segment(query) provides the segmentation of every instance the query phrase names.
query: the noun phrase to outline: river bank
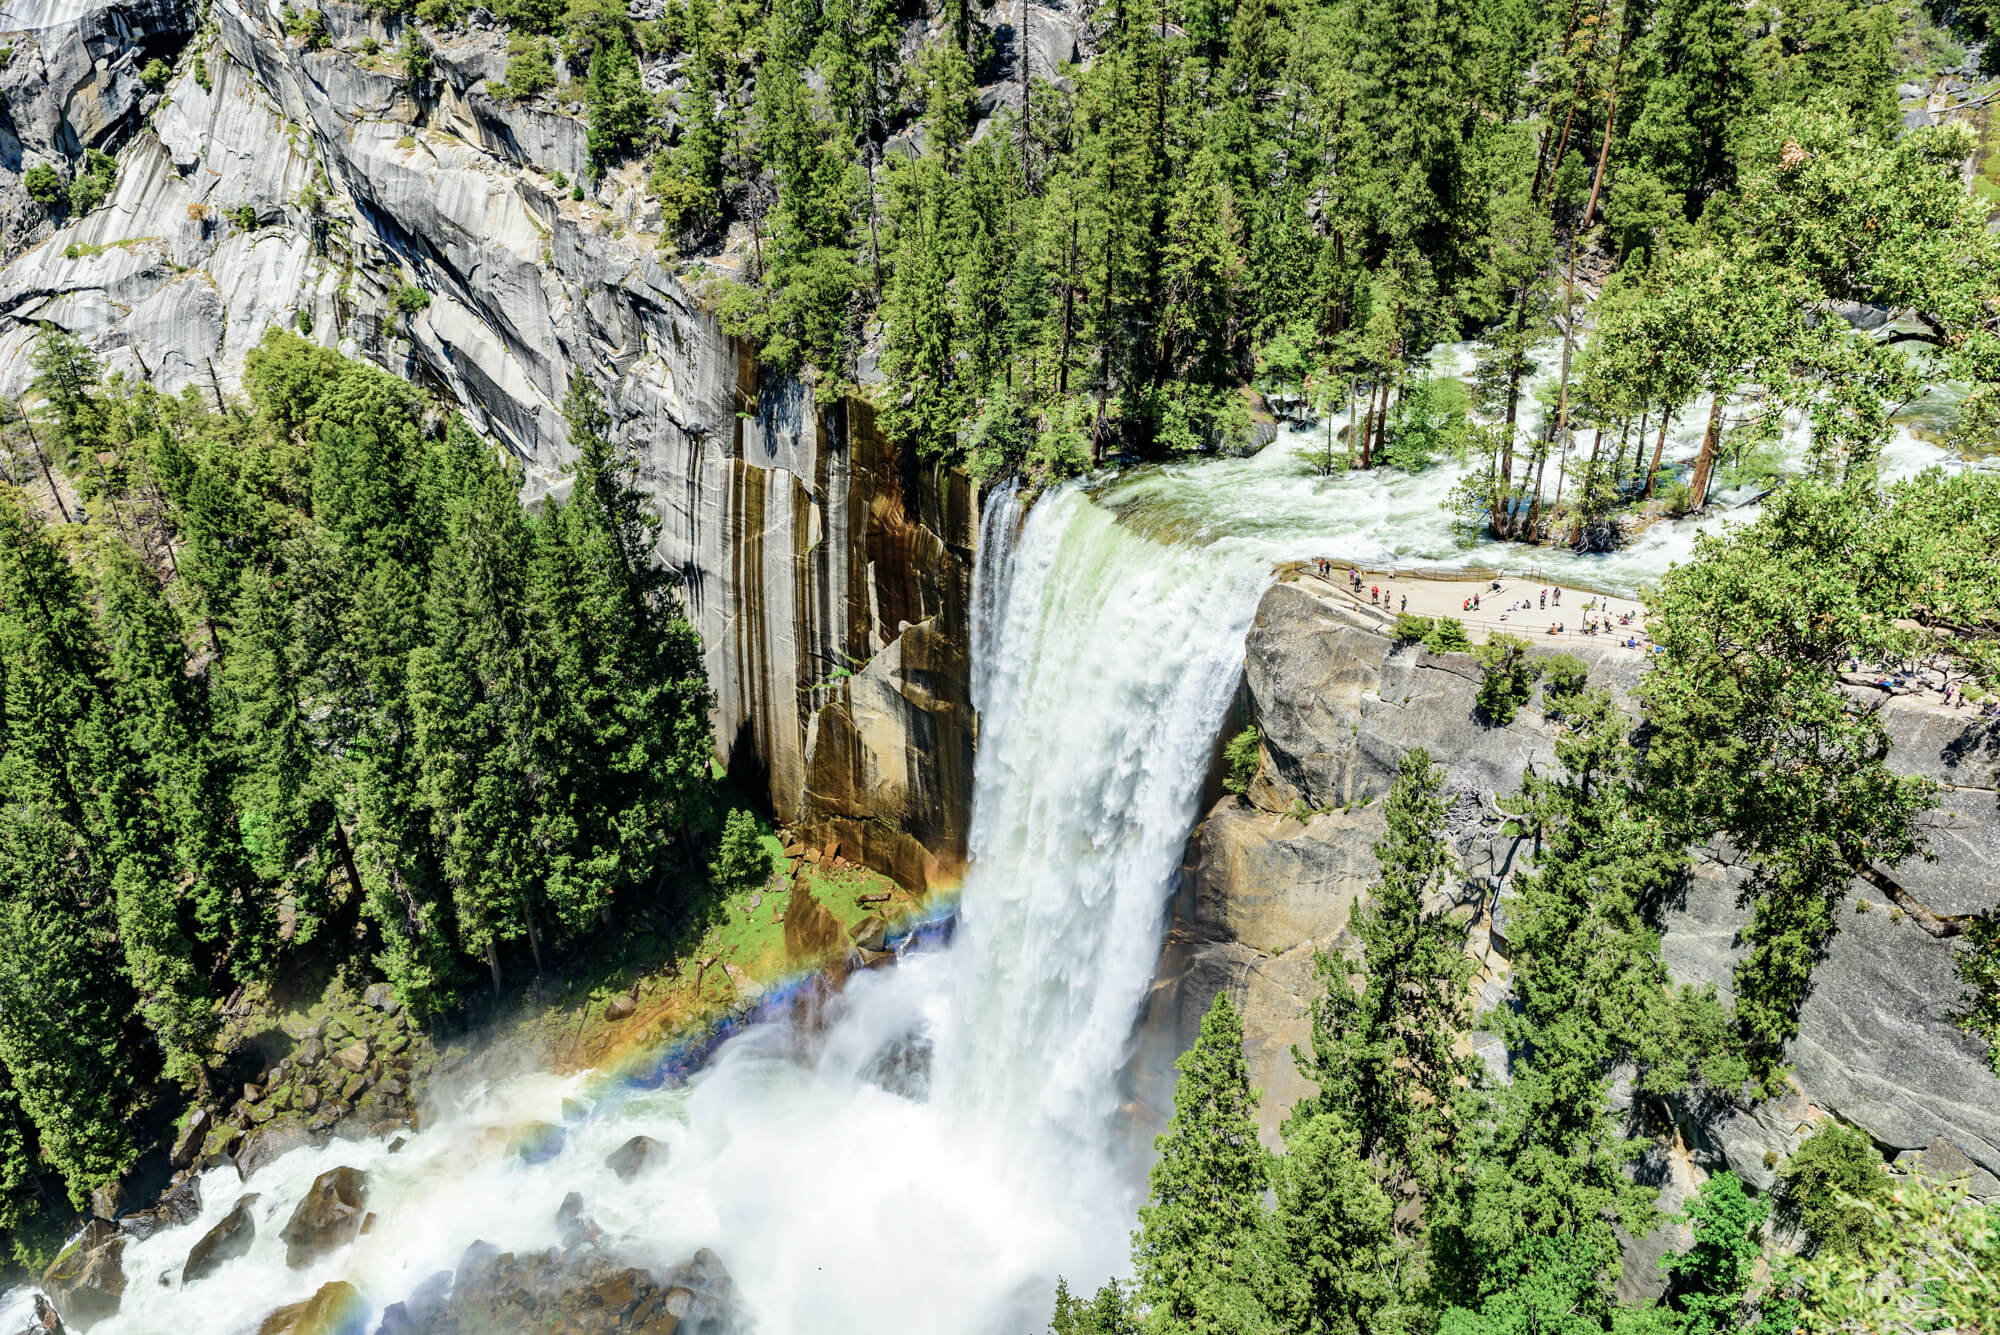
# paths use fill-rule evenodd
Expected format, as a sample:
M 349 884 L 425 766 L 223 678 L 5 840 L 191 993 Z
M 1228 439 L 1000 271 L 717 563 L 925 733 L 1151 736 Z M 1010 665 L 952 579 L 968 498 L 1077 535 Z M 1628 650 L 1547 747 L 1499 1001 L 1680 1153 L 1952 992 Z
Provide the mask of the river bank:
M 78 1332 L 120 1312 L 128 1286 L 127 1247 L 204 1218 L 203 1187 L 214 1197 L 218 1182 L 255 1190 L 281 1156 L 367 1140 L 395 1147 L 485 1084 L 527 1071 L 580 1080 L 589 1088 L 676 1082 L 725 1036 L 763 1011 L 839 984 L 851 971 L 889 963 L 899 942 L 953 907 L 950 894 L 918 894 L 849 859 L 837 838 L 809 844 L 791 831 L 770 830 L 762 838 L 772 871 L 762 884 L 714 900 L 697 932 L 667 932 L 642 915 L 606 951 L 534 982 L 484 1023 L 457 1032 L 416 1022 L 388 984 L 334 975 L 315 996 L 238 996 L 229 1005 L 208 1098 L 193 1100 L 174 1122 L 170 1139 L 131 1178 L 93 1194 L 85 1224 L 41 1275 L 38 1286 Z M 225 1260 L 245 1226 L 233 1210 L 203 1232 L 187 1229 L 189 1275 Z M 501 1159 L 520 1154 L 520 1135 L 488 1135 L 472 1152 Z M 568 1283 L 562 1273 L 543 1275 L 548 1284 Z

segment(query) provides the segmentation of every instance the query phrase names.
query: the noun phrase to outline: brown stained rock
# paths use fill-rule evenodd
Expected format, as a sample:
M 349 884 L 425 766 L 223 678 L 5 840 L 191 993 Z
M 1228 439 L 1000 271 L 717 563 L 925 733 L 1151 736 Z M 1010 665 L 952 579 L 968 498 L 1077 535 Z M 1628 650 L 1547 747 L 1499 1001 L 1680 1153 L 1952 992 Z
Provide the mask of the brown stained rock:
M 258 1193 L 248 1193 L 240 1198 L 229 1213 L 203 1236 L 190 1251 L 182 1272 L 183 1285 L 199 1281 L 226 1261 L 245 1254 L 255 1237 L 255 1222 L 249 1208 L 258 1198 Z
M 887 923 L 880 915 L 870 914 L 850 928 L 849 936 L 853 943 L 864 952 L 876 953 L 885 950 L 887 932 Z
M 784 936 L 787 959 L 795 965 L 806 966 L 818 964 L 842 953 L 846 946 L 846 936 L 837 917 L 814 897 L 802 879 L 794 886 L 785 915 Z
M 333 1281 L 324 1285 L 309 1299 L 277 1309 L 265 1318 L 258 1328 L 258 1335 L 365 1335 L 368 1306 L 357 1289 L 346 1281 Z
M 365 1212 L 366 1178 L 359 1170 L 344 1165 L 321 1174 L 298 1205 L 281 1235 L 287 1245 L 287 1264 L 295 1270 L 357 1238 Z

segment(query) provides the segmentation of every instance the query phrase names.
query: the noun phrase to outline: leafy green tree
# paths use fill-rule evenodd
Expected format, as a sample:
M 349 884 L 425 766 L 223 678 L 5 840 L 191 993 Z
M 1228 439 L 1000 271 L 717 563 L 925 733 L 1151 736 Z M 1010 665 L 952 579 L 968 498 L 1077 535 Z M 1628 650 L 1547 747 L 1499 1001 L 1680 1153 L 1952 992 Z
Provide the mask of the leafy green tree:
M 1482 680 L 1477 699 L 1480 713 L 1491 726 L 1507 726 L 1532 694 L 1535 683 L 1541 674 L 1541 663 L 1528 658 L 1529 643 L 1516 636 L 1498 632 L 1473 650 L 1482 672 Z
M 585 98 L 589 114 L 586 142 L 592 176 L 600 177 L 616 163 L 640 148 L 647 133 L 653 106 L 642 85 L 637 60 L 622 33 L 597 46 L 590 56 Z
M 1864 1131 L 1837 1121 L 1828 1121 L 1806 1138 L 1778 1168 L 1778 1185 L 1774 1195 L 1780 1220 L 1802 1231 L 1816 1253 L 1857 1253 L 1869 1239 L 1877 1217 L 1870 1207 L 1881 1203 L 1891 1188 L 1881 1155 Z
M 1254 1114 L 1258 1094 L 1248 1084 L 1241 1022 L 1226 993 L 1219 993 L 1204 1019 L 1199 1040 L 1176 1063 L 1175 1111 L 1167 1129 L 1155 1142 L 1159 1155 L 1150 1173 L 1149 1203 L 1141 1207 L 1133 1245 L 1138 1301 L 1148 1330 L 1197 1331 L 1243 1329 L 1232 1321 L 1257 1304 L 1247 1287 L 1254 1275 L 1255 1240 L 1260 1230 L 1269 1172 L 1267 1152 L 1259 1144 Z
M 1893 879 L 1893 866 L 1924 851 L 1918 819 L 1934 799 L 1929 781 L 1891 768 L 1887 727 L 1869 700 L 1852 692 L 1842 677 L 1850 661 L 1891 665 L 1934 653 L 1981 671 L 1993 582 L 1979 572 L 2000 530 L 2000 484 L 1928 474 L 1882 493 L 1864 484 L 1793 483 L 1773 496 L 1756 523 L 1697 541 L 1696 558 L 1671 572 L 1654 598 L 1654 634 L 1663 652 L 1639 689 L 1655 731 L 1647 753 L 1652 806 L 1688 841 L 1724 830 L 1754 861 L 1747 889 L 1756 904 L 1746 935 L 1752 947 L 1736 973 L 1737 1018 L 1760 1069 L 1772 1070 L 1855 876 L 1890 896 L 1925 930 L 1951 930 Z M 1960 640 L 1924 628 L 1969 617 L 1971 633 Z M 1944 532 L 1932 520 L 1942 512 L 1957 518 Z
M 1800 1307 L 1795 1329 L 1809 1335 L 1825 1335 L 1854 1330 L 1978 1330 L 2000 1306 L 2000 1206 L 1967 1202 L 1963 1184 L 1942 1186 L 1918 1176 L 1898 1184 L 1868 1208 L 1874 1222 L 1855 1251 L 1828 1251 L 1799 1266 Z
M 1351 981 L 1348 960 L 1321 954 L 1314 969 L 1326 990 L 1311 1003 L 1311 1053 L 1294 1051 L 1301 1072 L 1318 1090 L 1295 1105 L 1290 1126 L 1324 1112 L 1341 1116 L 1356 1135 L 1360 1154 L 1383 1159 L 1393 1181 L 1432 1185 L 1452 1170 L 1457 1132 L 1450 1109 L 1455 1094 L 1472 1076 L 1472 1062 L 1455 1051 L 1457 1037 L 1470 1020 L 1468 989 L 1473 965 L 1463 951 L 1465 924 L 1435 903 L 1455 891 L 1457 860 L 1445 832 L 1444 774 L 1421 747 L 1406 754 L 1384 806 L 1386 832 L 1374 849 L 1381 871 L 1367 907 L 1356 914 L 1352 926 L 1363 945 L 1360 988 Z
M 1275 1218 L 1272 1230 L 1279 1287 L 1273 1305 L 1283 1316 L 1283 1329 L 1311 1335 L 1380 1335 L 1423 1328 L 1421 1253 L 1396 1233 L 1394 1202 L 1376 1181 L 1355 1134 L 1337 1114 L 1322 1113 L 1287 1128 L 1286 1153 L 1274 1162 Z
M 1683 1315 L 1682 1329 L 1686 1335 L 1726 1335 L 1742 1327 L 1747 1296 L 1761 1252 L 1758 1233 L 1770 1211 L 1770 1202 L 1749 1196 L 1733 1173 L 1725 1171 L 1706 1180 L 1682 1215 L 1692 1232 L 1694 1241 L 1687 1251 L 1661 1257 L 1661 1267 L 1673 1281 L 1673 1302 Z
M 725 896 L 739 895 L 760 888 L 771 875 L 771 858 L 754 815 L 746 809 L 736 808 L 730 811 L 725 821 L 715 857 L 709 869 L 712 887 Z

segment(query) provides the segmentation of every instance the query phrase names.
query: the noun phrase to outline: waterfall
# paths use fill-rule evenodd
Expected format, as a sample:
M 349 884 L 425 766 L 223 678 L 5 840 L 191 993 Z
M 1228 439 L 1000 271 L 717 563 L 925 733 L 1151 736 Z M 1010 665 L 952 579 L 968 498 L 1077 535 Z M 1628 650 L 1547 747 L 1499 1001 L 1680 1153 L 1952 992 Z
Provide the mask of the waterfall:
M 605 1090 L 603 1080 L 529 1073 L 438 1096 L 434 1117 L 405 1143 L 348 1141 L 292 1152 L 240 1185 L 229 1168 L 205 1173 L 201 1217 L 125 1247 L 126 1302 L 94 1335 L 152 1335 L 174 1328 L 249 1335 L 268 1312 L 338 1278 L 355 1283 L 376 1312 L 446 1268 L 476 1239 L 519 1253 L 558 1244 L 557 1206 L 575 1190 L 611 1250 L 659 1270 L 706 1246 L 720 1254 L 763 1335 L 898 1331 L 1012 1335 L 1043 1328 L 1058 1273 L 1085 1289 L 1124 1269 L 1140 1179 L 1118 1146 L 1118 1077 L 1156 960 L 1168 901 L 1216 732 L 1241 672 L 1242 640 L 1269 562 L 1142 537 L 1075 485 L 1044 495 L 1024 520 L 1011 489 L 990 498 L 976 592 L 977 698 L 982 720 L 961 924 L 949 948 L 910 954 L 896 969 L 855 976 L 811 1033 L 779 1021 L 748 1028 L 681 1088 Z M 314 1176 L 341 1163 L 366 1171 L 375 1226 L 351 1245 L 301 1271 L 287 1268 L 280 1231 Z M 187 1250 L 248 1191 L 257 1232 L 249 1251 L 191 1286 L 179 1282 Z M 605 1155 L 638 1132 L 665 1145 L 666 1167 L 622 1182 L 604 1166 Z M 568 1123 L 562 1152 L 530 1166 L 511 1153 L 511 1130 L 536 1120 Z

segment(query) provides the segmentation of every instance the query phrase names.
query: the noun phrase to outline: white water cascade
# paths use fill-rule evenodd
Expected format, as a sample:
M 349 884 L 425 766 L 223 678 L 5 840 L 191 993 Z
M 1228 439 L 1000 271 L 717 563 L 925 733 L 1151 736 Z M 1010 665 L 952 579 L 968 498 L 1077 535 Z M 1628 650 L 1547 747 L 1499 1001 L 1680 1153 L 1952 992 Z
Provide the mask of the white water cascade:
M 249 1335 L 268 1312 L 338 1278 L 354 1282 L 377 1312 L 456 1260 L 475 1239 L 517 1252 L 557 1245 L 556 1208 L 574 1190 L 614 1251 L 659 1270 L 706 1246 L 720 1255 L 763 1335 L 1032 1332 L 1045 1326 L 1058 1273 L 1087 1289 L 1125 1266 L 1139 1174 L 1120 1134 L 1118 1078 L 1155 964 L 1168 894 L 1194 817 L 1212 745 L 1240 674 L 1243 639 L 1268 562 L 1140 537 L 1074 487 L 1042 497 L 1008 552 L 1012 497 L 991 502 L 976 613 L 982 729 L 971 832 L 972 862 L 954 943 L 850 980 L 824 1029 L 806 1036 L 782 1022 L 756 1026 L 725 1044 L 704 1069 L 677 1090 L 605 1090 L 586 1077 L 520 1076 L 466 1092 L 398 1150 L 369 1140 L 294 1151 L 239 1185 L 229 1168 L 207 1173 L 199 1219 L 126 1246 L 124 1307 L 92 1335 L 151 1335 L 178 1330 Z M 288 1269 L 279 1233 L 314 1176 L 342 1163 L 366 1170 L 375 1228 L 306 1270 Z M 257 1231 L 252 1250 L 189 1287 L 179 1282 L 187 1249 L 251 1190 Z M 528 1166 L 510 1151 L 507 1129 L 534 1119 L 562 1121 L 564 1098 L 597 1099 L 554 1159 Z M 668 1146 L 667 1167 L 623 1182 L 604 1167 L 605 1154 L 641 1131 Z M 881 1084 L 882 1054 L 927 1047 L 929 1079 Z
M 1124 1269 L 1140 1178 L 1119 1088 L 1136 1018 L 1155 968 L 1167 901 L 1218 731 L 1240 674 L 1245 633 L 1274 562 L 1320 555 L 1407 567 L 1530 560 L 1550 577 L 1631 594 L 1690 550 L 1696 523 L 1661 523 L 1610 557 L 1458 546 L 1437 503 L 1462 468 L 1319 478 L 1304 459 L 1314 441 L 1301 430 L 1252 458 L 1139 469 L 1046 493 L 1023 522 L 1011 491 L 988 499 L 975 597 L 975 697 L 982 715 L 967 879 L 954 943 L 850 980 L 822 1027 L 805 1033 L 782 1021 L 754 1026 L 726 1043 L 697 1075 L 675 1089 L 608 1088 L 600 1077 L 529 1074 L 435 1096 L 430 1123 L 404 1145 L 354 1140 L 292 1152 L 241 1184 L 228 1168 L 204 1175 L 200 1218 L 126 1245 L 124 1306 L 91 1335 L 252 1334 L 266 1314 L 338 1278 L 355 1283 L 376 1313 L 456 1261 L 476 1239 L 521 1253 L 558 1244 L 557 1206 L 575 1190 L 612 1251 L 659 1271 L 708 1246 L 722 1257 L 761 1335 L 1000 1335 L 1042 1330 L 1058 1273 L 1083 1290 Z M 316 1175 L 343 1163 L 366 1171 L 375 1229 L 305 1270 L 287 1268 L 280 1230 Z M 188 1249 L 248 1192 L 256 1192 L 253 1247 L 192 1286 L 179 1283 Z M 511 1132 L 532 1121 L 565 1121 L 565 1099 L 592 1105 L 569 1121 L 562 1153 L 530 1166 L 512 1152 Z M 667 1145 L 667 1166 L 622 1182 L 604 1166 L 605 1155 L 639 1132 Z M 1954 459 L 1901 431 L 1886 460 L 1893 475 Z M 28 1290 L 0 1297 L 0 1331 L 26 1322 Z

